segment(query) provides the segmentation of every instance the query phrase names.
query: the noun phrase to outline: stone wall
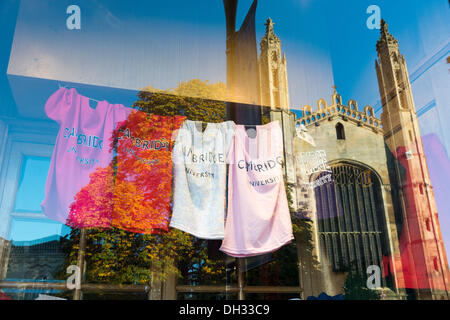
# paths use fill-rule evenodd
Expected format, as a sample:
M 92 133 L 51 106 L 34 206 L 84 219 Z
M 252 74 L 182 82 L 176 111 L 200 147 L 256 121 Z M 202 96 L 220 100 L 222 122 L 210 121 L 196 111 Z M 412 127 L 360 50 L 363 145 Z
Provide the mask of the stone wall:
M 284 136 L 292 139 L 291 143 L 285 140 L 288 158 L 286 172 L 294 172 L 292 181 L 294 188 L 295 208 L 299 216 L 310 217 L 312 222 L 314 249 L 312 257 L 298 257 L 306 263 L 303 278 L 303 285 L 305 292 L 305 298 L 309 295 L 317 295 L 322 292 L 332 295 L 342 293 L 346 275 L 345 271 L 337 273 L 327 269 L 328 265 L 320 249 L 316 219 L 316 210 L 314 189 L 305 187 L 303 183 L 312 182 L 313 176 L 303 176 L 299 166 L 298 157 L 301 152 L 324 150 L 329 165 L 345 162 L 367 168 L 374 172 L 380 182 L 385 218 L 388 250 L 392 255 L 391 259 L 399 259 L 399 254 L 397 230 L 391 193 L 391 184 L 389 176 L 388 165 L 381 121 L 373 117 L 373 109 L 367 106 L 363 112 L 358 111 L 356 102 L 350 101 L 348 106 L 342 105 L 340 97 L 335 93 L 332 98 L 335 103 L 328 107 L 323 99 L 318 101 L 318 110 L 313 114 L 309 108 L 309 113 L 305 113 L 303 118 L 291 120 L 291 125 L 284 125 Z M 304 124 L 308 134 L 313 138 L 315 146 L 297 137 L 295 132 L 296 127 Z M 345 139 L 337 140 L 336 126 L 339 122 L 344 127 Z M 397 288 L 402 279 L 402 272 L 395 269 L 394 282 Z M 320 270 L 314 270 L 310 261 L 317 258 Z

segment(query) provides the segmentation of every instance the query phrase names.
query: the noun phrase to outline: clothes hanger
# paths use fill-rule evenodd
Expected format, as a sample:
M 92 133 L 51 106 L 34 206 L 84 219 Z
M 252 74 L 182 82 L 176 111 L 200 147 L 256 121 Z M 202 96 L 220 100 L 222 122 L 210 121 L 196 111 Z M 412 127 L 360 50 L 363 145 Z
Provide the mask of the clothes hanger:
M 68 89 L 69 88 L 65 86 L 58 82 L 58 86 L 60 90 L 60 88 L 64 88 Z M 101 101 L 88 97 L 89 100 L 96 101 L 98 103 Z
M 256 131 L 256 125 L 244 125 L 246 131 L 248 131 L 252 129 L 255 131 Z

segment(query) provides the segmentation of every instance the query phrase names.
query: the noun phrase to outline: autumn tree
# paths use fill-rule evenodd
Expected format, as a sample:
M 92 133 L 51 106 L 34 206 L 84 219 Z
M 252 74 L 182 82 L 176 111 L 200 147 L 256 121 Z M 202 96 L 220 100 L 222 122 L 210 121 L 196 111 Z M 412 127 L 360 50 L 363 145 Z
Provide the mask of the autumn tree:
M 165 279 L 169 273 L 174 273 L 183 278 L 185 283 L 194 282 L 208 283 L 212 284 L 224 281 L 225 269 L 223 261 L 210 259 L 206 241 L 194 237 L 177 229 L 171 229 L 166 232 L 145 232 L 145 225 L 141 225 L 135 232 L 129 232 L 130 228 L 118 223 L 114 220 L 119 216 L 121 221 L 127 217 L 136 217 L 141 213 L 152 209 L 144 206 L 140 190 L 151 184 L 160 186 L 159 193 L 154 194 L 161 199 L 151 199 L 156 202 L 171 198 L 171 186 L 161 186 L 162 180 L 156 179 L 164 173 L 161 168 L 151 171 L 144 166 L 138 165 L 127 155 L 117 149 L 117 139 L 110 142 L 110 148 L 118 152 L 108 168 L 98 168 L 90 177 L 90 183 L 79 191 L 71 208 L 70 225 L 74 227 L 68 237 L 70 241 L 66 247 L 67 258 L 60 274 L 64 279 L 67 265 L 76 264 L 78 253 L 81 228 L 86 231 L 86 248 L 85 259 L 87 267 L 84 277 L 88 283 L 145 284 Z M 221 83 L 210 84 L 206 81 L 195 79 L 181 84 L 176 88 L 163 91 L 148 87 L 142 89 L 138 94 L 138 99 L 133 105 L 134 109 L 141 111 L 138 115 L 132 113 L 121 127 L 132 127 L 144 130 L 150 129 L 142 124 L 146 120 L 138 118 L 144 115 L 173 116 L 178 115 L 193 120 L 209 122 L 220 122 L 225 120 L 226 107 L 224 102 L 225 96 L 225 85 Z M 140 175 L 139 183 L 130 183 L 127 178 L 120 178 L 121 168 L 126 168 L 128 176 Z M 153 216 L 159 216 L 156 209 Z
M 162 171 L 147 171 L 144 166 L 136 164 L 129 155 L 123 154 L 117 148 L 117 140 L 110 142 L 110 148 L 118 152 L 109 167 L 99 168 L 92 174 L 90 183 L 79 191 L 71 208 L 70 223 L 73 227 L 66 246 L 67 258 L 60 274 L 61 278 L 66 278 L 65 267 L 77 263 L 81 229 L 85 229 L 86 237 L 85 261 L 87 266 L 83 281 L 90 283 L 133 284 L 146 284 L 164 279 L 171 273 L 177 274 L 184 284 L 226 284 L 225 265 L 223 259 L 215 259 L 208 254 L 208 241 L 196 238 L 177 229 L 173 229 L 155 234 L 142 232 L 146 228 L 132 232 L 124 230 L 124 225 L 116 224 L 114 211 L 121 217 L 132 217 L 149 208 L 143 206 L 139 191 L 147 185 L 159 183 L 154 174 Z M 176 89 L 160 90 L 150 87 L 140 89 L 137 100 L 132 107 L 144 113 L 130 116 L 121 128 L 135 128 L 135 130 L 147 130 L 141 114 L 167 116 L 183 116 L 191 120 L 210 122 L 220 122 L 226 119 L 226 89 L 223 83 L 210 84 L 206 81 L 196 79 L 180 83 Z M 310 223 L 296 218 L 291 208 L 294 235 L 297 240 L 274 253 L 271 260 L 262 266 L 247 273 L 248 284 L 285 285 L 296 286 L 295 279 L 299 279 L 298 264 L 298 254 L 312 254 L 312 235 Z M 139 175 L 144 177 L 138 183 L 128 183 L 127 179 L 120 178 L 121 165 L 126 168 L 129 175 Z M 160 200 L 172 198 L 168 186 L 160 188 L 163 192 L 156 195 Z M 292 200 L 290 187 L 286 184 L 287 194 L 290 206 Z M 119 127 L 114 136 L 117 137 Z

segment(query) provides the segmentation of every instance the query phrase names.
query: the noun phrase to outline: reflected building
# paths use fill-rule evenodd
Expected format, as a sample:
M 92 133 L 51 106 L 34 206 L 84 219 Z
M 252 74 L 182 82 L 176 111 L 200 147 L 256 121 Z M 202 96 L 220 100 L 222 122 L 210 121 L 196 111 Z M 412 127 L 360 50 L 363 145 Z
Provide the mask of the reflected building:
M 274 22 L 270 18 L 265 22 L 266 32 L 260 43 L 260 53 L 258 61 L 261 87 L 261 105 L 266 106 L 279 107 L 283 109 L 289 109 L 289 96 L 287 72 L 287 67 L 286 56 L 282 53 L 281 46 L 281 42 L 279 38 L 274 32 Z
M 7 275 L 6 279 L 27 279 L 30 281 L 45 281 L 54 280 L 64 262 L 66 254 L 63 250 L 63 244 L 64 239 L 57 236 L 53 236 L 31 241 L 26 241 L 14 242 L 11 247 Z
M 66 253 L 63 249 L 63 244 L 66 240 L 57 236 L 53 236 L 31 241 L 23 241 L 13 242 L 10 248 L 8 263 L 6 264 L 7 270 L 5 280 L 12 281 L 40 283 L 66 282 L 57 279 L 66 258 Z M 24 289 L 10 289 L 9 295 L 15 300 L 26 300 L 35 299 L 38 295 L 43 293 L 48 294 L 60 293 L 60 291 L 52 289 L 42 289 L 36 290 Z
M 293 207 L 296 215 L 311 221 L 314 250 L 311 255 L 300 251 L 301 284 L 304 298 L 324 292 L 330 295 L 342 293 L 346 276 L 352 269 L 365 275 L 369 266 L 378 266 L 382 272 L 381 285 L 405 297 L 424 299 L 449 299 L 449 273 L 432 186 L 429 176 L 405 61 L 399 50 L 397 41 L 389 32 L 386 24 L 382 23 L 381 36 L 377 44 L 378 59 L 376 65 L 383 111 L 381 118 L 377 118 L 371 106 L 361 108 L 354 99 L 344 103 L 336 87 L 332 93 L 330 102 L 319 98 L 316 109 L 306 105 L 300 118 L 290 111 L 287 69 L 287 59 L 283 52 L 280 38 L 275 34 L 273 20 L 267 19 L 265 34 L 260 42 L 260 55 L 257 55 L 254 25 L 256 5 L 255 0 L 239 31 L 235 32 L 234 15 L 228 34 L 230 67 L 228 73 L 231 96 L 228 100 L 237 104 L 262 105 L 271 111 L 264 114 L 269 120 L 279 120 L 284 133 L 285 171 L 286 180 L 292 191 Z M 17 279 L 34 281 L 53 280 L 58 268 L 66 257 L 62 251 L 62 241 L 55 239 L 45 239 L 32 243 L 12 243 L 0 237 L 0 279 Z M 8 188 L 15 190 L 24 155 L 47 157 L 52 153 L 57 128 L 47 120 L 24 124 L 13 119 L 6 125 L 0 120 L 0 136 L 9 143 L 0 146 L 0 154 L 8 154 L 8 167 L 2 181 L 8 181 Z M 151 298 L 176 298 L 176 278 L 172 277 L 168 282 L 155 285 Z M 0 235 L 6 235 L 10 232 L 12 200 L 4 196 L 0 218 L 5 222 L 0 227 Z M 13 216 L 32 218 L 38 216 L 33 212 L 25 213 L 15 212 Z M 311 168 L 304 170 L 305 158 L 313 157 Z M 301 132 L 304 127 L 311 140 L 304 139 Z M 230 1 L 230 6 L 236 5 L 237 1 Z
M 381 36 L 377 44 L 378 60 L 376 64 L 376 68 L 383 111 L 381 117 L 383 125 L 384 139 L 389 151 L 394 156 L 393 167 L 390 172 L 395 189 L 398 193 L 396 198 L 398 210 L 402 212 L 402 222 L 400 236 L 401 261 L 403 268 L 405 287 L 419 289 L 419 294 L 427 298 L 440 297 L 440 292 L 448 292 L 448 286 L 450 282 L 447 259 L 438 218 L 438 214 L 424 150 L 407 68 L 404 56 L 399 51 L 398 41 L 390 34 L 386 23 L 381 21 Z
M 302 267 L 304 296 L 317 295 L 322 292 L 332 295 L 342 293 L 347 273 L 352 270 L 366 276 L 368 267 L 374 265 L 379 267 L 381 272 L 381 287 L 388 288 L 403 298 L 426 299 L 449 299 L 449 268 L 441 233 L 432 186 L 430 180 L 406 65 L 404 57 L 400 54 L 397 40 L 389 33 L 386 22 L 381 23 L 381 35 L 376 47 L 378 54 L 376 67 L 383 112 L 380 119 L 375 116 L 372 106 L 359 107 L 356 101 L 350 100 L 345 105 L 335 86 L 330 105 L 325 99 L 319 99 L 315 110 L 310 106 L 303 106 L 301 118 L 288 111 L 285 102 L 289 99 L 286 70 L 286 56 L 281 57 L 281 43 L 273 32 L 273 22 L 269 19 L 266 24 L 266 34 L 261 42 L 260 72 L 262 101 L 271 108 L 270 120 L 279 120 L 284 132 L 286 177 L 293 190 L 294 208 L 298 216 L 310 218 L 313 226 L 314 257 L 298 257 Z M 305 174 L 303 156 L 318 152 L 325 154 L 329 172 L 318 170 Z M 302 129 L 313 139 L 308 142 L 296 133 Z M 313 258 L 317 259 L 319 272 L 312 264 Z M 333 178 L 324 180 L 328 174 Z

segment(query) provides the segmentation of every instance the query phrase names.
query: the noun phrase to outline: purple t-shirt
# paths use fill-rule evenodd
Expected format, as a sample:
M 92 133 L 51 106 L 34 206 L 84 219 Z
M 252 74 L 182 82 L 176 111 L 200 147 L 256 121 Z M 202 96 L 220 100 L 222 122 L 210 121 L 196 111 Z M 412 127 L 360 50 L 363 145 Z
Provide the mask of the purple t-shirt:
M 81 95 L 74 89 L 59 88 L 46 102 L 45 111 L 49 118 L 56 121 L 60 126 L 55 145 L 47 178 L 44 199 L 41 204 L 42 211 L 49 218 L 60 222 L 66 223 L 74 197 L 82 187 L 89 183 L 89 175 L 99 167 L 107 167 L 112 160 L 113 156 L 111 145 L 113 131 L 117 123 L 125 120 L 132 110 L 119 104 L 110 104 L 106 101 L 99 101 L 94 110 L 89 103 L 89 98 Z

